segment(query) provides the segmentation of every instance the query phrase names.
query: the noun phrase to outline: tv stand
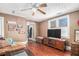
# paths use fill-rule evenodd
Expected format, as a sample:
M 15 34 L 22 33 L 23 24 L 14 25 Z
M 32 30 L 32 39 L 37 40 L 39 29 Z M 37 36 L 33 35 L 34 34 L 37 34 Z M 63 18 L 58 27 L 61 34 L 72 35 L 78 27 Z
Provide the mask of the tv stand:
M 56 38 L 46 38 L 43 40 L 43 44 L 44 44 L 51 47 L 64 51 L 65 51 L 66 44 L 65 40 L 60 39 Z
M 65 51 L 66 47 L 66 41 L 62 39 L 57 38 L 45 37 L 37 37 L 36 40 L 36 42 L 49 46 L 60 50 Z

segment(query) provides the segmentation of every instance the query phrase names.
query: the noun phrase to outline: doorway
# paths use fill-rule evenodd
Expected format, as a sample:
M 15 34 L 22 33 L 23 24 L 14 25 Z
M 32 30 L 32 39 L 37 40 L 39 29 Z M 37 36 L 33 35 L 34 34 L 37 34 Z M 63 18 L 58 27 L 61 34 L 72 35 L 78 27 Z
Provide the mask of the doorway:
M 28 36 L 28 40 L 33 40 L 34 36 L 34 28 L 33 24 L 29 24 L 31 25 L 28 25 L 28 32 L 27 30 L 28 34 L 27 32 Z

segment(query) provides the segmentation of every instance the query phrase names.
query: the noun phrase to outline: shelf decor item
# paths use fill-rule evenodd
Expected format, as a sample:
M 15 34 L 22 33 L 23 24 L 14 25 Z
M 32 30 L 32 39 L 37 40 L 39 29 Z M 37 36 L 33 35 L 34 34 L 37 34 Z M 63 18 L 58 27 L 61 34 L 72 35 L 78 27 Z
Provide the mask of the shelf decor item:
M 12 24 L 9 24 L 8 27 L 9 32 L 10 31 L 14 31 L 16 29 L 16 25 Z

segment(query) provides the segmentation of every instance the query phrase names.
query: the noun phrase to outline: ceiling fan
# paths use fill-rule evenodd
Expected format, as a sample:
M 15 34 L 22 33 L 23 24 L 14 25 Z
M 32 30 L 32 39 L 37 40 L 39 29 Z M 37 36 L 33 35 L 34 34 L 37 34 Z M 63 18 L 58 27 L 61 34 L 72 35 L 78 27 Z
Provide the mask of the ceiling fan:
M 32 3 L 32 7 L 25 9 L 21 9 L 20 11 L 32 10 L 33 11 L 32 16 L 34 16 L 36 11 L 38 11 L 45 15 L 46 13 L 44 10 L 45 7 L 47 7 L 47 4 L 45 3 L 40 3 L 42 4 L 38 3 Z

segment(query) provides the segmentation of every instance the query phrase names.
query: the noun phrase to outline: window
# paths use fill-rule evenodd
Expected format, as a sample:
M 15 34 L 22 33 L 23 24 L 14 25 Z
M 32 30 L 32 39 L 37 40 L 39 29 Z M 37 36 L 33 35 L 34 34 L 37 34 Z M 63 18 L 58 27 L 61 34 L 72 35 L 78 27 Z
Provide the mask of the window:
M 4 17 L 0 17 L 0 37 L 4 37 Z
M 62 17 L 64 18 L 59 19 L 59 27 L 67 27 L 68 21 L 67 17 Z
M 60 17 L 53 19 L 52 19 L 48 21 L 48 29 L 61 29 L 61 38 L 70 38 L 70 34 L 69 36 L 70 31 L 70 27 L 69 22 L 70 24 L 69 20 L 69 16 L 67 15 L 65 16 Z

